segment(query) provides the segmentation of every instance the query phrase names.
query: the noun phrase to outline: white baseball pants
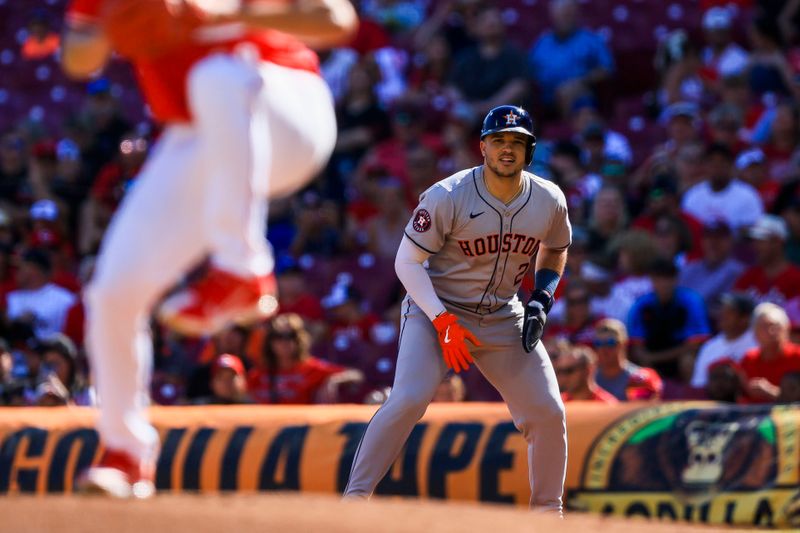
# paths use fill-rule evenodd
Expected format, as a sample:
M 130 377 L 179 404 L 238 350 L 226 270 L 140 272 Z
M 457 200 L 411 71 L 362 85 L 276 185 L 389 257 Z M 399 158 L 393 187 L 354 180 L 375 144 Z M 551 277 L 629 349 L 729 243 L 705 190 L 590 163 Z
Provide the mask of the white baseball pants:
M 240 273 L 262 274 L 272 271 L 273 259 L 265 241 L 267 198 L 294 192 L 325 164 L 335 143 L 336 129 L 332 98 L 325 82 L 313 73 L 260 62 L 255 63 L 237 55 L 217 54 L 200 61 L 191 71 L 186 85 L 194 123 L 168 126 L 111 223 L 104 238 L 93 279 L 86 291 L 87 317 L 87 347 L 100 403 L 99 434 L 107 447 L 126 452 L 139 459 L 153 460 L 158 452 L 158 435 L 145 417 L 152 361 L 149 319 L 155 301 L 195 263 L 209 253 L 216 266 Z

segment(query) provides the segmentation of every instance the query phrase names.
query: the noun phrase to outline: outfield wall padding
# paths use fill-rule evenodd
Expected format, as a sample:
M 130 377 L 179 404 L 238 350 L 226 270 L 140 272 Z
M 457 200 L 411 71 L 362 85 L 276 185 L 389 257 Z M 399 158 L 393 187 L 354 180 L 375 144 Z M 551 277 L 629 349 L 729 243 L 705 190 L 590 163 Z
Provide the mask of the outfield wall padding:
M 800 527 L 800 409 L 795 406 L 727 406 L 710 403 L 634 403 L 611 406 L 578 402 L 567 404 L 569 455 L 565 499 L 570 508 L 615 515 L 654 517 L 704 523 Z M 250 406 L 152 407 L 150 416 L 161 434 L 162 446 L 156 480 L 159 490 L 168 492 L 275 491 L 341 492 L 346 483 L 359 440 L 376 407 L 339 404 L 335 406 Z M 377 489 L 377 494 L 440 499 L 470 500 L 527 505 L 529 494 L 526 443 L 513 425 L 504 404 L 433 404 L 412 432 L 404 450 Z M 102 451 L 93 427 L 95 411 L 85 408 L 0 408 L 0 494 L 71 492 L 75 474 L 97 459 Z

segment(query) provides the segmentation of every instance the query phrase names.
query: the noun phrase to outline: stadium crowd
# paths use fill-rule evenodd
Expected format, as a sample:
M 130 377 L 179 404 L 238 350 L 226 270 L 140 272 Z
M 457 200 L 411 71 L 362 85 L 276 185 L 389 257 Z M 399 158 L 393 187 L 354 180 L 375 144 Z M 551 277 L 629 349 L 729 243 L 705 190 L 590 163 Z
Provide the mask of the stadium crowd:
M 531 171 L 559 184 L 567 196 L 574 233 L 567 268 L 544 334 L 564 398 L 604 401 L 702 399 L 742 402 L 800 402 L 800 316 L 800 1 L 679 1 L 668 3 L 625 0 L 609 8 L 575 0 L 484 1 L 480 0 L 360 0 L 357 4 L 363 22 L 351 45 L 322 53 L 322 72 L 336 97 L 339 137 L 326 170 L 300 194 L 271 202 L 268 236 L 277 258 L 281 314 L 266 324 L 232 327 L 210 338 L 183 338 L 153 322 L 155 363 L 152 398 L 158 404 L 382 402 L 390 392 L 403 291 L 393 272 L 393 257 L 420 192 L 452 172 L 482 163 L 477 140 L 482 116 L 495 105 L 514 102 L 533 111 L 538 142 Z M 87 83 L 56 83 L 62 0 L 48 0 L 24 15 L 24 27 L 10 28 L 16 39 L 0 55 L 3 67 L 34 75 L 5 78 L 0 94 L 0 292 L 0 403 L 7 405 L 87 405 L 95 402 L 83 347 L 84 312 L 80 297 L 108 222 L 158 138 L 158 126 L 147 118 L 125 65 L 118 60 L 106 74 Z M 442 401 L 495 400 L 498 395 L 475 370 L 446 379 L 436 397 Z M 43 95 L 50 103 L 25 107 L 28 95 Z

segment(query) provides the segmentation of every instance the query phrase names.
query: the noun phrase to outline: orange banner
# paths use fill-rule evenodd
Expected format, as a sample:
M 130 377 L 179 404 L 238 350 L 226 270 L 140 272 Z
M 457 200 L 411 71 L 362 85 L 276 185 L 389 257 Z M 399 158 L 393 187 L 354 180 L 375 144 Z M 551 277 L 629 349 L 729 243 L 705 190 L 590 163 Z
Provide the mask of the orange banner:
M 797 490 L 800 479 L 800 414 L 795 407 L 727 407 L 709 403 L 622 404 L 615 406 L 578 402 L 568 404 L 569 463 L 565 495 L 568 507 L 607 514 L 654 517 L 712 523 L 785 526 L 800 520 L 800 500 Z M 346 483 L 357 445 L 376 407 L 345 405 L 341 406 L 155 407 L 150 414 L 161 435 L 162 449 L 157 472 L 157 487 L 163 491 L 292 491 L 341 492 Z M 526 446 L 503 404 L 433 404 L 413 431 L 401 455 L 377 489 L 377 494 L 527 504 L 529 496 Z M 0 408 L 0 494 L 71 492 L 75 474 L 98 458 L 101 450 L 93 427 L 94 411 L 82 408 Z

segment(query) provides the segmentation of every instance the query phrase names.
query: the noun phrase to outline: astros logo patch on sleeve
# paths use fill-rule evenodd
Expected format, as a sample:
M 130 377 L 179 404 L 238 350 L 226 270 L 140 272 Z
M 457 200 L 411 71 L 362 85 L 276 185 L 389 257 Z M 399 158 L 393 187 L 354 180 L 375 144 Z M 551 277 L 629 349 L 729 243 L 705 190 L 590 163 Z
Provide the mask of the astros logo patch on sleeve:
M 419 233 L 425 232 L 429 230 L 431 226 L 431 217 L 427 210 L 423 209 L 419 209 L 415 214 L 412 226 L 415 231 Z

